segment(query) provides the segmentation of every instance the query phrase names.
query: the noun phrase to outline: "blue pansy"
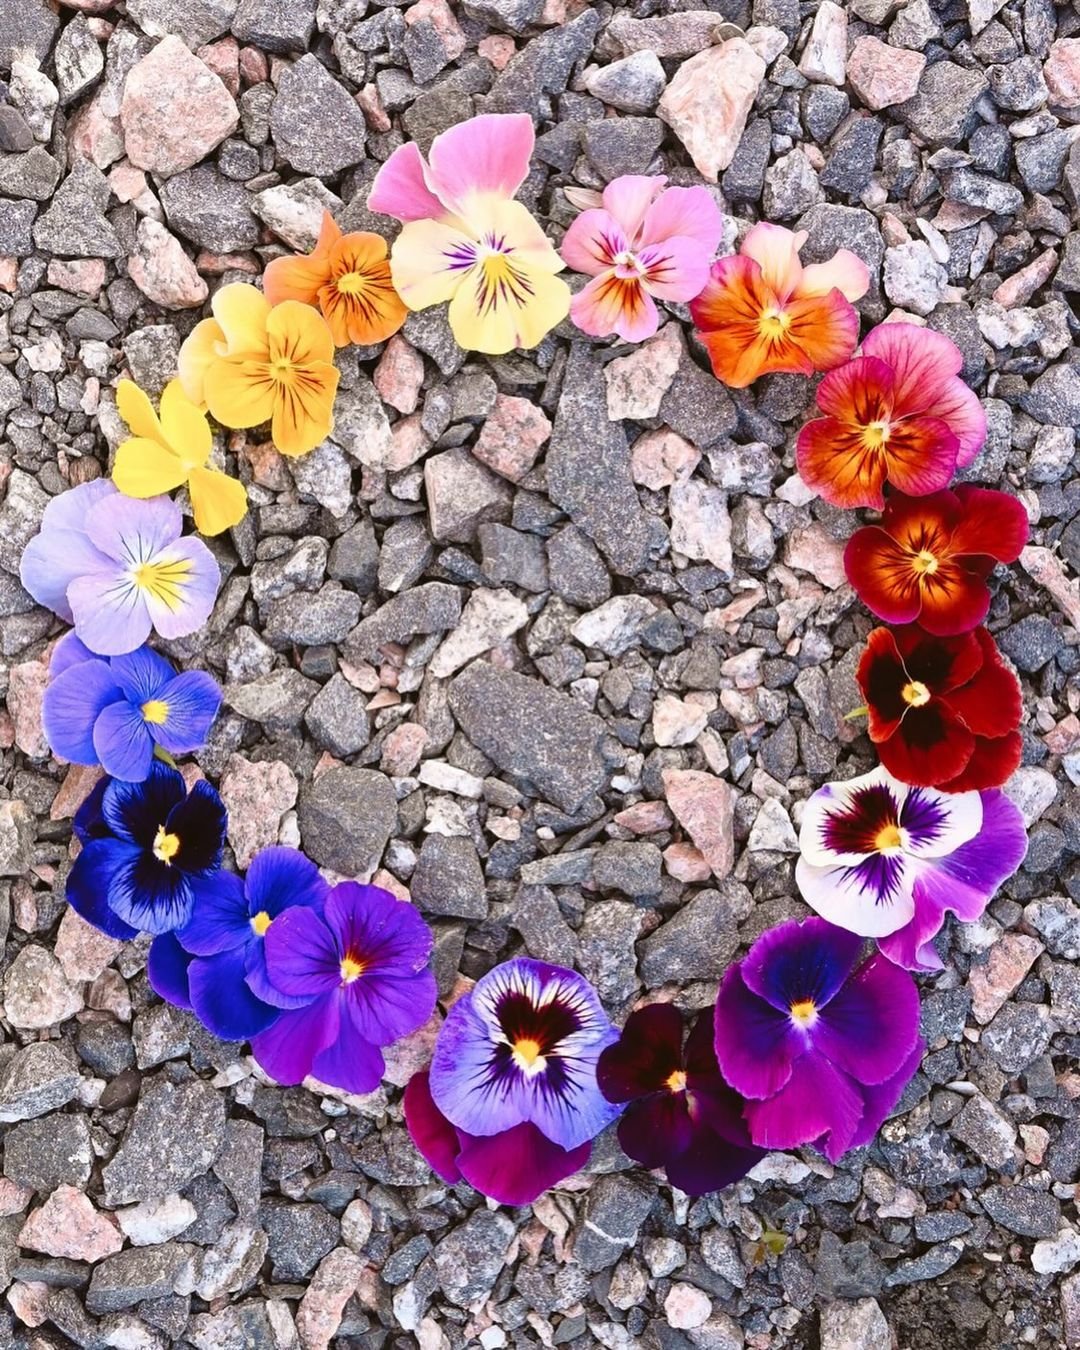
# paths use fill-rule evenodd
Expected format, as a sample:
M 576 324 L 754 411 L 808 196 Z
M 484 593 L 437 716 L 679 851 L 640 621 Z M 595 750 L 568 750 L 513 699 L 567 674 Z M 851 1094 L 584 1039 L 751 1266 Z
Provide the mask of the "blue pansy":
M 180 772 L 155 760 L 144 783 L 129 783 L 111 777 L 100 782 L 75 817 L 75 833 L 84 846 L 68 877 L 66 893 L 69 903 L 87 921 L 114 938 L 129 939 L 141 931 L 160 934 L 187 924 L 195 907 L 196 895 L 220 869 L 227 813 L 216 790 L 206 781 L 198 781 L 189 794 Z
M 166 1000 L 192 1009 L 211 1032 L 225 1040 L 246 1040 L 271 1026 L 281 1011 L 310 1003 L 310 997 L 290 996 L 275 988 L 268 978 L 263 937 L 283 910 L 300 907 L 321 911 L 329 889 L 314 863 L 296 849 L 270 846 L 254 857 L 244 880 L 230 873 L 220 872 L 207 884 L 199 887 L 191 919 L 182 929 L 155 938 L 147 964 L 151 986 Z
M 100 764 L 111 777 L 130 782 L 143 782 L 150 770 L 157 747 L 171 755 L 186 754 L 202 748 L 223 698 L 214 677 L 200 671 L 177 674 L 170 663 L 146 645 L 126 655 L 103 658 L 91 653 L 72 632 L 56 646 L 50 666 L 50 681 L 44 696 L 42 713 L 45 735 L 54 753 L 70 762 L 88 765 Z

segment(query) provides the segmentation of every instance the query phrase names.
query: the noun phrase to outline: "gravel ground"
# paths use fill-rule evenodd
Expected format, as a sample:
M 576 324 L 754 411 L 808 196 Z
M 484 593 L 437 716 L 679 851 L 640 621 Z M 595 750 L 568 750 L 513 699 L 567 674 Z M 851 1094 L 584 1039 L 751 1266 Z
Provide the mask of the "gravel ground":
M 1068 577 L 1080 568 L 1080 362 L 1072 349 L 1080 278 L 1080 12 L 1047 0 L 909 1 L 716 0 L 709 10 L 662 0 L 583 8 L 573 0 L 389 0 L 64 0 L 0 0 L 0 673 L 4 690 L 0 866 L 4 1033 L 0 1054 L 0 1345 L 211 1348 L 532 1346 L 861 1350 L 1080 1346 L 1080 1255 L 1074 1192 L 1080 1175 L 1080 601 Z M 978 924 L 944 933 L 944 973 L 922 981 L 927 1059 L 877 1142 L 832 1167 L 813 1154 L 773 1156 L 729 1191 L 690 1204 L 600 1140 L 588 1173 L 524 1211 L 492 1210 L 469 1188 L 436 1185 L 402 1127 L 400 1089 L 429 1047 L 433 1026 L 390 1055 L 388 1083 L 364 1100 L 267 1085 L 241 1047 L 219 1043 L 147 990 L 144 942 L 119 948 L 64 909 L 72 814 L 94 776 L 48 758 L 39 707 L 54 621 L 19 588 L 16 564 L 52 493 L 104 474 L 122 431 L 111 388 L 123 371 L 157 392 L 212 289 L 314 239 L 324 206 L 347 228 L 391 229 L 364 208 L 374 170 L 405 137 L 419 142 L 479 110 L 532 113 L 538 154 L 522 195 L 557 240 L 575 212 L 564 192 L 648 168 L 682 184 L 711 182 L 728 215 L 726 248 L 758 217 L 808 231 L 807 260 L 850 246 L 872 267 L 866 323 L 899 309 L 953 338 L 989 413 L 990 441 L 965 478 L 1021 494 L 1033 522 L 1032 547 L 995 578 L 990 627 L 1021 674 L 1026 695 L 1025 762 L 1010 788 L 1031 826 L 1029 858 Z M 642 349 L 591 342 L 564 325 L 532 352 L 485 360 L 458 351 L 438 310 L 413 316 L 385 349 L 346 349 L 334 438 L 295 462 L 244 432 L 219 441 L 226 463 L 249 484 L 250 516 L 213 546 L 226 580 L 207 630 L 164 648 L 180 664 L 212 670 L 227 702 L 201 763 L 231 809 L 230 850 L 241 868 L 267 842 L 298 843 L 327 870 L 405 888 L 433 923 L 441 993 L 521 952 L 583 970 L 618 1021 L 645 990 L 706 1007 L 724 966 L 765 928 L 804 911 L 792 885 L 800 807 L 817 785 L 873 766 L 870 743 L 843 715 L 860 702 L 852 672 L 871 620 L 842 578 L 841 547 L 856 518 L 810 498 L 793 473 L 793 437 L 812 400 L 812 382 L 781 376 L 729 394 L 707 372 L 680 308 Z M 692 849 L 667 801 L 713 821 Z

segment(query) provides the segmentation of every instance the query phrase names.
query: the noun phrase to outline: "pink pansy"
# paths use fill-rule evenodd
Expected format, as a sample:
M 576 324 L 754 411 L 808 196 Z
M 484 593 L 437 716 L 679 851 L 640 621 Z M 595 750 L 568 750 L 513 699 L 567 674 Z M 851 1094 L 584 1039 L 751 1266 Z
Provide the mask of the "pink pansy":
M 569 312 L 570 290 L 557 275 L 564 265 L 540 226 L 514 195 L 528 174 L 535 138 L 531 118 L 522 114 L 489 114 L 471 119 L 435 137 L 426 162 L 412 142 L 397 149 L 379 170 L 368 199 L 369 209 L 396 217 L 404 226 L 391 248 L 390 269 L 395 288 L 408 308 L 416 311 L 449 301 L 448 320 L 455 338 L 463 348 L 495 355 L 535 346 Z
M 596 337 L 614 333 L 628 341 L 640 341 L 656 333 L 660 319 L 653 299 L 687 302 L 695 298 L 705 286 L 723 228 L 721 213 L 705 187 L 665 188 L 667 177 L 627 175 L 615 179 L 603 190 L 602 207 L 583 211 L 567 230 L 560 252 L 565 263 L 593 278 L 571 302 L 571 317 L 581 330 Z

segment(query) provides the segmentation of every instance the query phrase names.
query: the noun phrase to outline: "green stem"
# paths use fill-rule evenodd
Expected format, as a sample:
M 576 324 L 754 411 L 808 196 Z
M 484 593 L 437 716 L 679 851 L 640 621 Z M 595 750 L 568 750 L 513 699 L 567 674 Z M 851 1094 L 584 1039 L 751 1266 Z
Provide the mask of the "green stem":
M 173 768 L 177 768 L 176 763 L 170 753 L 165 750 L 159 745 L 155 745 L 154 750 L 154 756 L 168 765 Z
M 866 716 L 869 710 L 867 705 L 863 705 L 853 709 L 844 715 L 844 720 L 851 721 Z

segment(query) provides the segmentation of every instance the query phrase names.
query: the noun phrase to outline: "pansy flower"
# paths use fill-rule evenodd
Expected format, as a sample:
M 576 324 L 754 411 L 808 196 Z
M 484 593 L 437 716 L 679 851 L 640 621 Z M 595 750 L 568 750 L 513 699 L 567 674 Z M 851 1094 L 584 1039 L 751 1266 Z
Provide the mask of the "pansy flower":
M 263 275 L 263 291 L 272 306 L 291 299 L 318 308 L 329 326 L 336 346 L 376 344 L 388 338 L 402 326 L 408 311 L 393 287 L 388 259 L 388 244 L 378 235 L 365 231 L 343 234 L 329 212 L 325 212 L 317 245 L 310 255 L 276 258 L 267 265 Z
M 139 501 L 121 495 L 109 481 L 95 480 L 54 496 L 44 511 L 40 533 L 25 546 L 20 564 L 21 582 L 36 601 L 74 625 L 77 636 L 92 653 L 105 656 L 124 655 L 142 645 L 154 629 L 166 639 L 184 637 L 198 630 L 209 618 L 220 582 L 220 570 L 208 547 L 196 537 L 182 537 L 183 520 L 179 507 L 163 496 Z
M 207 672 L 195 671 L 178 674 L 169 662 L 145 645 L 125 655 L 99 659 L 72 633 L 67 633 L 54 650 L 49 667 L 50 680 L 43 697 L 42 720 L 46 738 L 53 753 L 72 763 L 101 766 L 109 776 L 134 783 L 146 779 L 158 748 L 169 755 L 186 754 L 203 747 L 223 697 L 217 682 Z
M 329 435 L 333 425 L 333 405 L 340 375 L 334 364 L 334 340 L 326 321 L 312 307 L 291 299 L 273 307 L 258 288 L 239 282 L 220 287 L 210 303 L 214 318 L 200 321 L 179 349 L 179 380 L 188 399 L 199 407 L 207 407 L 220 424 L 232 428 L 249 428 L 270 422 L 273 445 L 286 456 L 300 456 L 312 450 Z
M 524 957 L 496 966 L 452 1007 L 437 1039 L 428 1080 L 413 1080 L 406 1102 L 406 1119 L 413 1141 L 438 1173 L 450 1182 L 463 1176 L 474 1188 L 504 1204 L 529 1204 L 545 1189 L 577 1171 L 588 1161 L 591 1140 L 618 1116 L 622 1108 L 605 1100 L 596 1080 L 596 1064 L 602 1050 L 619 1038 L 591 986 L 578 973 Z
M 867 775 L 823 786 L 807 802 L 802 822 L 796 880 L 804 899 L 822 918 L 857 935 L 876 938 L 881 951 L 894 962 L 909 969 L 936 970 L 943 966 L 932 942 L 950 911 L 965 923 L 978 919 L 1002 882 L 1020 867 L 1028 845 L 1021 811 L 998 789 L 952 793 L 924 787 L 908 787 L 880 766 Z
M 816 917 L 784 923 L 762 934 L 745 957 L 726 971 L 715 1008 L 715 1050 L 724 1079 L 748 1101 L 744 1112 L 752 1142 L 765 1149 L 789 1149 L 812 1143 L 835 1163 L 844 1153 L 871 1140 L 915 1073 L 925 1048 L 919 1037 L 919 998 L 912 976 L 878 953 L 860 963 L 862 939 Z
M 898 323 L 878 325 L 862 342 L 862 355 L 826 376 L 817 389 L 817 404 L 824 416 L 806 423 L 797 437 L 797 465 L 804 483 L 829 502 L 844 509 L 863 506 L 881 509 L 886 481 L 911 496 L 924 496 L 946 488 L 957 469 L 966 467 L 977 455 L 986 438 L 986 418 L 977 397 L 959 377 L 963 355 L 950 339 L 928 328 Z
M 1019 681 L 1004 662 L 991 635 L 984 627 L 950 638 L 930 636 L 912 624 L 892 630 L 879 628 L 872 631 L 855 675 L 868 705 L 868 731 L 883 764 L 895 777 L 914 786 L 938 787 L 947 792 L 963 792 L 1001 786 L 1020 764 L 1021 738 L 1017 729 L 1024 711 Z
M 282 992 L 269 980 L 265 951 L 266 934 L 285 911 L 298 906 L 320 913 L 330 890 L 313 862 L 296 849 L 273 846 L 255 855 L 244 879 L 223 870 L 199 890 L 189 923 L 179 930 L 156 937 L 151 947 L 147 968 L 151 986 L 167 1001 L 192 1009 L 211 1033 L 225 1040 L 247 1040 L 268 1028 L 284 1009 L 300 1008 L 313 1001 L 313 994 L 294 996 Z
M 462 348 L 494 355 L 534 346 L 569 313 L 570 289 L 556 274 L 564 268 L 562 260 L 525 206 L 512 199 L 529 172 L 535 137 L 531 118 L 524 114 L 490 114 L 473 118 L 435 136 L 426 162 L 411 141 L 396 149 L 377 173 L 368 200 L 368 209 L 391 215 L 404 223 L 391 248 L 391 273 L 396 291 L 411 311 L 449 302 L 448 320 L 455 339 Z
M 842 248 L 826 263 L 803 266 L 798 255 L 808 235 L 762 221 L 749 230 L 735 255 L 714 261 L 709 281 L 689 309 L 716 376 L 729 387 L 744 388 L 764 374 L 782 372 L 808 375 L 838 366 L 852 355 L 858 340 L 859 318 L 851 303 L 865 294 L 870 284 L 867 266 L 851 251 Z
M 191 502 L 196 529 L 203 535 L 214 536 L 238 524 L 247 512 L 246 492 L 243 484 L 207 463 L 212 449 L 212 435 L 204 413 L 187 398 L 178 379 L 169 381 L 161 395 L 159 416 L 144 392 L 130 380 L 121 380 L 117 388 L 117 408 L 133 435 L 118 447 L 112 475 L 114 484 L 126 496 L 142 499 L 164 494 L 186 485 Z
M 220 868 L 227 812 L 211 784 L 202 779 L 188 792 L 179 771 L 155 760 L 145 781 L 131 784 L 110 777 L 101 781 L 76 814 L 73 828 L 83 847 L 68 876 L 66 893 L 69 904 L 88 922 L 113 938 L 128 939 L 143 931 L 158 935 L 184 925 L 192 915 L 197 889 Z
M 570 310 L 573 321 L 584 332 L 598 337 L 614 333 L 634 343 L 654 335 L 660 323 L 654 299 L 684 302 L 694 299 L 706 284 L 723 228 L 721 213 L 705 187 L 665 188 L 667 177 L 626 175 L 613 180 L 603 191 L 602 207 L 583 211 L 568 228 L 559 253 L 568 266 L 593 278 L 572 300 Z
M 990 599 L 986 579 L 996 563 L 1016 561 L 1028 539 L 1028 517 L 1018 498 L 996 491 L 963 485 L 923 497 L 911 498 L 898 493 L 888 497 L 880 523 L 857 530 L 845 549 L 844 563 L 848 579 L 866 605 L 881 619 L 893 624 L 916 623 L 931 634 L 950 637 L 978 626 L 988 614 Z
M 766 1153 L 751 1144 L 742 1112 L 745 1102 L 722 1080 L 715 1056 L 712 1008 L 698 1016 L 684 1046 L 682 1016 L 672 1004 L 655 1003 L 631 1013 L 618 1041 L 603 1051 L 597 1064 L 597 1079 L 604 1096 L 611 1102 L 628 1103 L 618 1125 L 619 1144 L 627 1155 L 647 1168 L 664 1168 L 669 1181 L 690 1196 L 697 1196 L 721 1189 L 745 1175 Z
M 288 907 L 264 931 L 263 942 L 268 986 L 280 997 L 294 1001 L 270 1028 L 252 1039 L 252 1053 L 265 1072 L 281 1084 L 299 1084 L 307 1075 L 352 1093 L 371 1093 L 381 1081 L 385 1062 L 379 1049 L 421 1027 L 433 1012 L 436 994 L 434 977 L 427 968 L 433 936 L 416 909 L 378 887 L 343 881 L 329 891 L 322 908 L 308 904 Z M 267 993 L 260 974 L 257 986 Z

